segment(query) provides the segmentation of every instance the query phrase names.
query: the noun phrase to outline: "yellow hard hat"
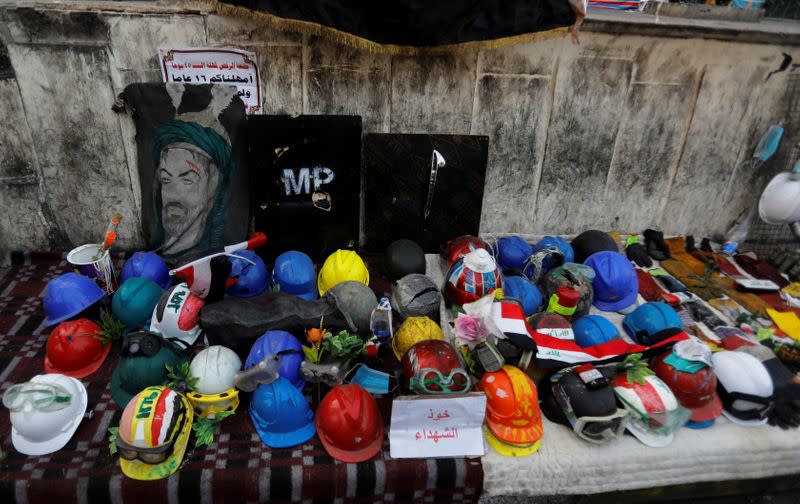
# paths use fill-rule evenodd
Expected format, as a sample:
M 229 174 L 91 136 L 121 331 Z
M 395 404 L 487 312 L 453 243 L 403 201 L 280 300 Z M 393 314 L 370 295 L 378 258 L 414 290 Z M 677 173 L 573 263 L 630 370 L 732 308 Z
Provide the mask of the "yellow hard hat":
M 500 455 L 510 457 L 524 457 L 534 453 L 541 447 L 541 439 L 531 444 L 515 444 L 502 441 L 495 436 L 488 428 L 484 426 L 485 437 L 489 445 Z
M 368 285 L 369 283 L 369 273 L 364 262 L 356 252 L 348 250 L 337 250 L 326 259 L 319 273 L 317 283 L 320 296 L 324 295 L 331 288 L 340 283 L 347 281 L 356 281 Z
M 416 343 L 427 340 L 444 340 L 444 336 L 441 327 L 429 318 L 424 317 L 408 317 L 399 327 L 392 340 L 392 349 L 398 360 L 402 359 L 408 349 L 412 347 Z

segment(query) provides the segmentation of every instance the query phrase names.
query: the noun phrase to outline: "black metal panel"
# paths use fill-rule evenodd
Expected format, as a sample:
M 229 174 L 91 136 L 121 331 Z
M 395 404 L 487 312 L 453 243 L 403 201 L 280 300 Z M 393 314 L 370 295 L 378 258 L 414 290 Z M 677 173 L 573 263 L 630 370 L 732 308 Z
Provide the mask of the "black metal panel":
M 307 253 L 313 260 L 320 261 L 334 249 L 357 247 L 359 237 L 360 205 L 361 118 L 357 116 L 248 116 L 248 141 L 251 164 L 252 196 L 256 230 L 265 232 L 269 240 L 267 246 L 258 252 L 269 262 L 282 252 L 292 249 Z M 316 192 L 319 198 L 327 194 L 331 199 L 320 198 L 315 205 L 311 196 Z
M 455 237 L 466 234 L 477 234 L 479 229 L 488 151 L 488 137 L 467 135 L 386 134 L 368 134 L 364 140 L 365 178 L 365 249 L 380 250 L 397 238 L 410 238 L 420 243 L 428 253 L 438 252 L 442 244 Z M 435 148 L 444 157 L 446 165 L 438 171 L 433 189 L 429 216 L 424 217 L 431 179 L 432 152 Z

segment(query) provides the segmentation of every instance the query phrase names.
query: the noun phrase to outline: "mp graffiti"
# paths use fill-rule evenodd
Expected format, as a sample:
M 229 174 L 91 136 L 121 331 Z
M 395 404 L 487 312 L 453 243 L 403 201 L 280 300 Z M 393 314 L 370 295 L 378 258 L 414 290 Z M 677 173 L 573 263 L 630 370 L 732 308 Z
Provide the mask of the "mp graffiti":
M 294 169 L 289 168 L 283 169 L 283 174 L 282 179 L 284 183 L 285 193 L 288 196 L 293 195 L 310 194 L 319 190 L 323 185 L 330 184 L 335 179 L 335 172 L 331 169 L 327 167 L 316 167 L 312 168 L 305 167 Z M 310 185 L 313 179 L 313 191 Z

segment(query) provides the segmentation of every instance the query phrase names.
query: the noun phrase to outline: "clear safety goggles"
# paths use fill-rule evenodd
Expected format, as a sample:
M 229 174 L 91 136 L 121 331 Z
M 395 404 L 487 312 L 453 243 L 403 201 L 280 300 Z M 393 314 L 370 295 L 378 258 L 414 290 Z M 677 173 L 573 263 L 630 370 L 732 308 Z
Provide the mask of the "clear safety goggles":
M 65 408 L 71 404 L 72 400 L 72 395 L 61 386 L 54 384 L 31 382 L 16 384 L 11 387 L 4 393 L 2 401 L 4 406 L 12 411 L 22 411 L 27 403 L 34 409 L 41 411 L 56 411 Z
M 641 428 L 645 430 L 661 436 L 667 436 L 673 433 L 682 427 L 689 419 L 691 415 L 691 411 L 681 406 L 671 410 L 644 412 L 640 411 L 631 404 L 618 396 L 621 401 L 629 412 L 629 422 L 635 423 Z
M 286 350 L 273 354 L 268 354 L 261 360 L 249 368 L 243 371 L 237 372 L 234 378 L 234 387 L 245 392 L 251 392 L 255 391 L 259 384 L 267 384 L 271 383 L 277 379 L 282 362 L 282 356 L 292 354 L 301 354 L 296 350 Z
M 591 443 L 601 444 L 615 438 L 620 438 L 623 434 L 627 424 L 628 412 L 624 409 L 619 408 L 615 413 L 602 417 L 578 417 L 573 425 L 574 432 L 581 438 Z
M 416 392 L 426 394 L 440 394 L 457 393 L 462 392 L 470 388 L 471 384 L 471 378 L 465 370 L 459 368 L 452 371 L 449 375 L 445 375 L 438 370 L 433 368 L 426 368 L 420 370 L 415 376 L 410 379 L 409 384 L 410 388 Z
M 172 455 L 176 441 L 183 427 L 186 420 L 186 413 L 182 412 L 176 423 L 174 434 L 171 439 L 159 446 L 147 448 L 134 446 L 129 444 L 122 439 L 118 434 L 116 440 L 117 451 L 120 457 L 126 460 L 131 461 L 138 460 L 144 463 L 153 465 L 161 463 L 165 461 Z
M 120 457 L 128 461 L 139 460 L 144 463 L 149 464 L 158 464 L 164 462 L 172 454 L 175 441 L 173 440 L 161 446 L 150 448 L 146 448 L 136 447 L 128 444 L 118 436 L 116 442 L 117 447 Z

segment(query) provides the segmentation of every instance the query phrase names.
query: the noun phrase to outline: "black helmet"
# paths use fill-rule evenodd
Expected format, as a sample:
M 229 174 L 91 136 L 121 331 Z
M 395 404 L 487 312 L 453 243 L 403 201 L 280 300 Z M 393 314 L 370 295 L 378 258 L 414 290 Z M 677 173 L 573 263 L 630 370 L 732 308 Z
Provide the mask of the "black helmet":
M 619 252 L 618 247 L 614 239 L 606 233 L 598 230 L 589 230 L 580 234 L 573 239 L 571 243 L 574 253 L 574 258 L 575 262 L 582 263 L 590 256 L 595 253 L 601 251 L 610 251 Z
M 383 262 L 385 272 L 391 279 L 396 280 L 413 273 L 425 273 L 425 267 L 426 265 L 424 251 L 418 243 L 408 239 L 400 239 L 391 243 L 385 250 Z

